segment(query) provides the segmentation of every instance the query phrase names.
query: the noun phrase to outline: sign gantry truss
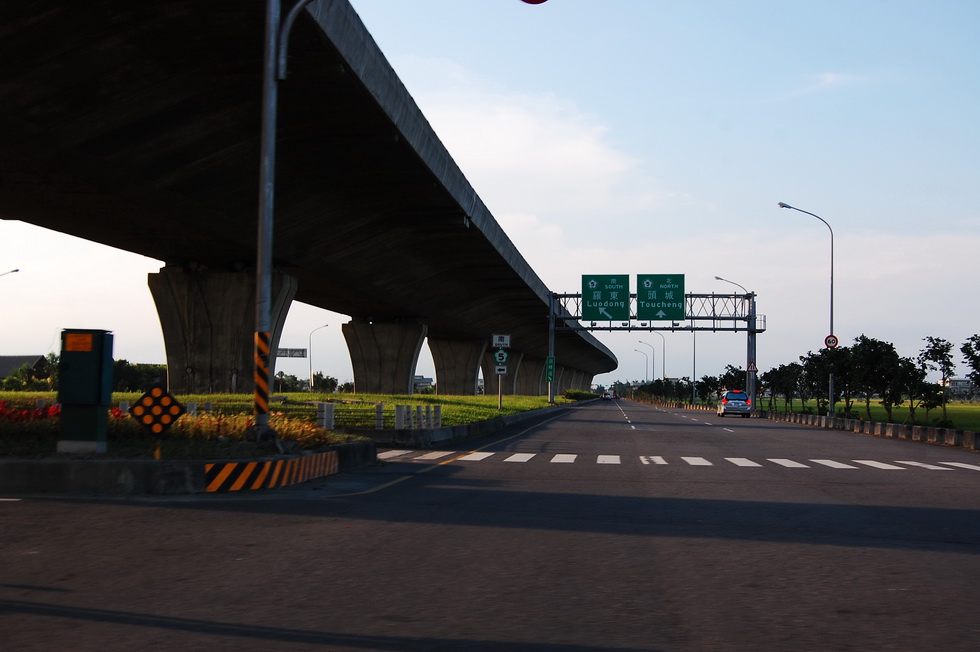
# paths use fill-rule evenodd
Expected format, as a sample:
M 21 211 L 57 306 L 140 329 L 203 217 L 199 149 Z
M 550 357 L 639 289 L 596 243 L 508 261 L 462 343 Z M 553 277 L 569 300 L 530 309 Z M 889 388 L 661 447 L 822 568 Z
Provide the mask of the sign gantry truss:
M 762 333 L 766 330 L 766 316 L 755 314 L 755 294 L 704 294 L 690 293 L 685 295 L 685 318 L 681 321 L 661 321 L 636 318 L 637 294 L 630 294 L 629 320 L 582 322 L 582 294 L 555 294 L 555 330 L 615 331 L 721 331 Z

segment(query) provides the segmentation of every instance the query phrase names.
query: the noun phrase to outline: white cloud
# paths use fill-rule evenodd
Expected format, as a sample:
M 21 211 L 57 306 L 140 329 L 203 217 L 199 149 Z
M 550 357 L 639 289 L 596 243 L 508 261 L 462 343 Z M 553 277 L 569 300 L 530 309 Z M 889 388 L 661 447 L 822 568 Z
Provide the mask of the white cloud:
M 412 82 L 406 83 L 443 143 L 494 214 L 500 216 L 512 211 L 561 216 L 561 221 L 591 219 L 618 212 L 635 212 L 652 208 L 668 194 L 653 190 L 658 184 L 650 180 L 641 192 L 629 187 L 629 182 L 643 176 L 642 162 L 610 145 L 608 128 L 595 117 L 549 93 L 530 94 L 509 92 L 475 77 L 449 61 L 415 58 L 408 59 L 400 73 Z

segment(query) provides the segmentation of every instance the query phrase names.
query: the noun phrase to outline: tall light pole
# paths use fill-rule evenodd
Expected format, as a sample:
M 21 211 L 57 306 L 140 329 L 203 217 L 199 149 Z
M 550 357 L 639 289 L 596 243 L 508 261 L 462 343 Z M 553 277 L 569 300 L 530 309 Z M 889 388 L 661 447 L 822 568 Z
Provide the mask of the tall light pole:
M 639 341 L 640 344 L 643 344 L 651 348 L 651 374 L 654 378 L 656 377 L 655 364 L 655 350 L 653 346 L 643 341 Z
M 826 220 L 811 212 L 794 207 L 783 202 L 779 202 L 778 207 L 794 210 L 814 217 L 822 222 L 828 229 L 830 233 L 830 298 L 829 321 L 829 333 L 825 341 L 825 345 L 829 348 L 835 348 L 837 344 L 838 340 L 834 332 L 834 236 L 833 229 Z M 835 416 L 834 378 L 832 366 L 829 372 L 829 399 L 828 397 L 829 411 L 828 416 L 832 418 Z
M 312 335 L 316 331 L 329 326 L 329 324 L 325 324 L 316 328 L 315 328 L 310 332 L 308 353 L 309 359 L 309 389 L 312 394 L 314 387 L 313 365 L 312 358 Z
M 0 276 L 3 276 L 8 274 L 15 273 L 21 271 L 18 269 L 13 269 L 6 272 L 0 273 Z
M 634 351 L 642 354 L 645 358 L 645 382 L 649 381 L 648 380 L 648 374 L 649 356 L 644 352 L 634 348 Z
M 267 0 L 263 68 L 260 170 L 260 178 L 256 266 L 256 330 L 254 336 L 254 377 L 255 385 L 253 409 L 255 420 L 254 430 L 257 439 L 274 438 L 275 434 L 269 426 L 268 398 L 270 385 L 271 328 L 273 240 L 275 180 L 276 128 L 278 105 L 278 82 L 286 78 L 286 58 L 289 33 L 298 15 L 313 0 L 298 0 L 292 7 L 281 26 L 282 13 L 281 0 Z
M 656 331 L 652 331 L 653 333 L 658 335 L 662 340 L 662 379 L 666 380 L 667 376 L 666 377 L 665 365 L 666 355 L 665 357 L 666 341 L 665 337 L 663 334 Z M 654 372 L 655 375 L 655 369 Z
M 756 361 L 756 313 L 755 294 L 749 291 L 742 285 L 716 275 L 715 280 L 726 282 L 736 286 L 743 290 L 748 306 L 747 338 L 746 361 L 746 390 L 752 405 L 756 405 L 757 370 Z

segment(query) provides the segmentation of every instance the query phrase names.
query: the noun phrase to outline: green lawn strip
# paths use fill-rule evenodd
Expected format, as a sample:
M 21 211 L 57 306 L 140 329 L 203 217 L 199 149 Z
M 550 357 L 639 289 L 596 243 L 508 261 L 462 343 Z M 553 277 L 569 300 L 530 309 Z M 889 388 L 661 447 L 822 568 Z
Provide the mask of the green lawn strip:
M 892 419 L 888 420 L 886 410 L 882 407 L 880 401 L 873 399 L 870 404 L 871 421 L 913 425 L 934 426 L 942 417 L 942 408 L 935 408 L 926 413 L 925 408 L 919 407 L 915 410 L 915 423 L 911 421 L 908 406 L 897 406 L 892 408 Z M 980 403 L 951 402 L 947 404 L 947 419 L 953 423 L 957 430 L 980 431 Z M 816 413 L 816 401 L 808 401 L 806 408 L 796 399 L 790 411 L 785 401 L 781 399 L 774 401 L 774 412 Z M 854 418 L 869 420 L 864 399 L 853 402 L 851 412 Z M 769 399 L 760 399 L 757 409 L 769 410 Z M 843 404 L 837 403 L 838 412 L 843 408 Z

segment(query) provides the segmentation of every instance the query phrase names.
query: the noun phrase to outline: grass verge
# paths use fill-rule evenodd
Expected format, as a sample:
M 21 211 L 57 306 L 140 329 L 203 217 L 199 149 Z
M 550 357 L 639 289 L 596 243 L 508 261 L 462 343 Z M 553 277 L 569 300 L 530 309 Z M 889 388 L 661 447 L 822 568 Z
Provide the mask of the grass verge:
M 246 459 L 277 453 L 278 449 L 267 442 L 259 443 L 248 440 L 247 431 L 254 424 L 251 395 L 187 395 L 174 397 L 185 406 L 196 402 L 199 412 L 196 416 L 185 414 L 160 437 L 150 436 L 125 412 L 119 409 L 120 402 L 136 403 L 140 393 L 114 393 L 107 428 L 107 454 L 90 456 L 104 458 L 152 459 L 159 444 L 162 459 Z M 428 395 L 394 396 L 366 395 L 314 395 L 300 393 L 275 395 L 270 410 L 270 424 L 288 450 L 312 450 L 363 439 L 358 435 L 328 430 L 316 426 L 316 401 L 334 402 L 338 422 L 349 428 L 374 428 L 375 405 L 380 403 L 390 410 L 395 405 L 441 405 L 443 426 L 462 425 L 549 406 L 547 397 L 506 396 L 499 410 L 497 396 L 452 396 Z M 55 392 L 0 392 L 0 456 L 23 458 L 70 457 L 90 457 L 84 454 L 56 454 L 60 416 L 50 408 L 58 400 Z M 574 402 L 572 398 L 556 397 L 556 403 Z

